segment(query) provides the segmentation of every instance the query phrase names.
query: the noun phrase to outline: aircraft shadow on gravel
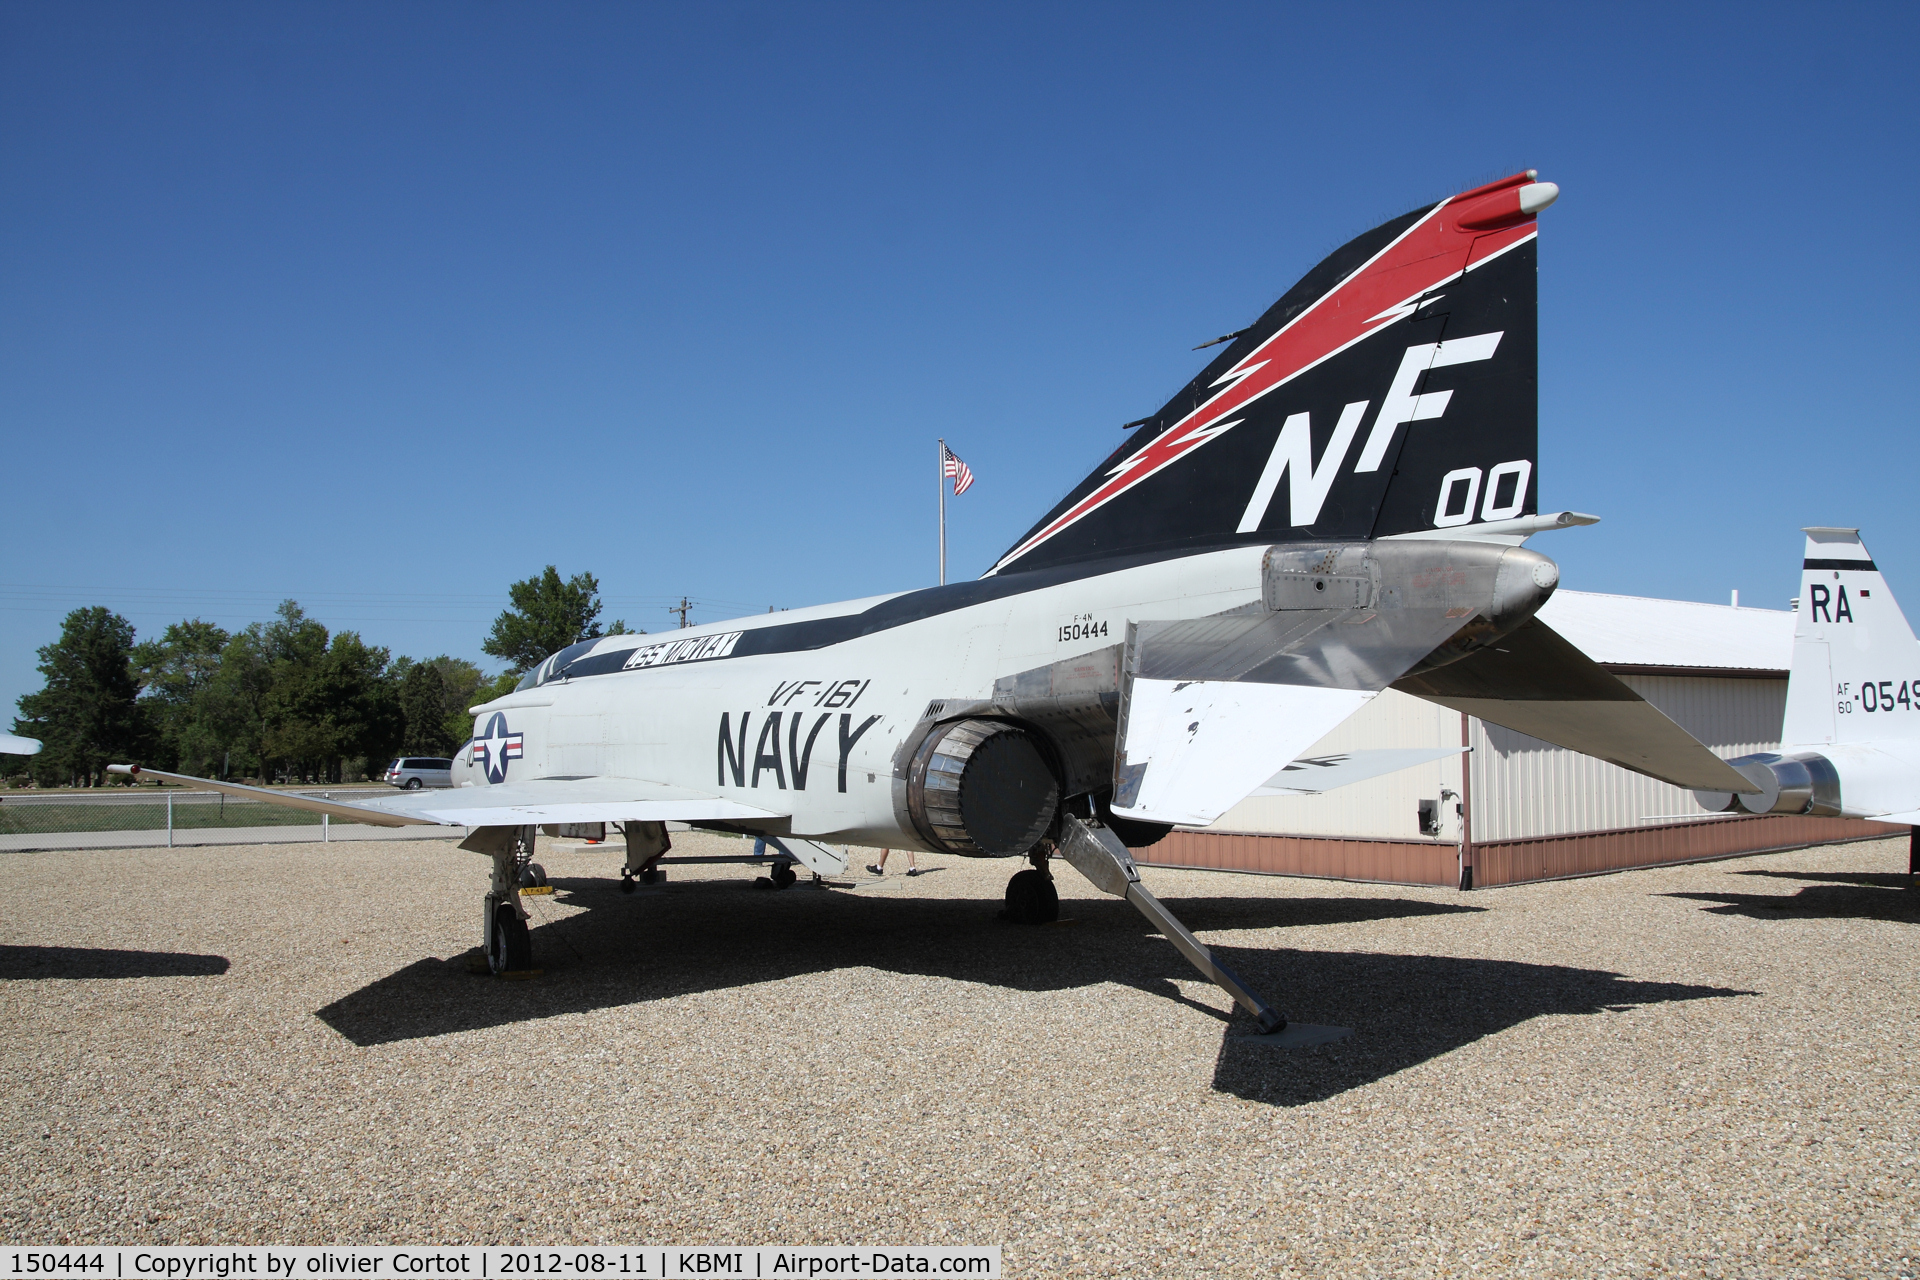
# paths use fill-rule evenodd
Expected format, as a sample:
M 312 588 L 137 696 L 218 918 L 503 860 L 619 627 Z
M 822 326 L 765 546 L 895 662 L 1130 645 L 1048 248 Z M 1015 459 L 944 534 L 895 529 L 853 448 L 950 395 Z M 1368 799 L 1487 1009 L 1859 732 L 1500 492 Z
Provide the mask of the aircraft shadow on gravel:
M 0 980 L 57 979 L 101 979 L 215 976 L 225 973 L 231 964 L 226 957 L 216 955 L 50 946 L 0 945 Z
M 1333 1023 L 1356 1029 L 1352 1037 L 1307 1050 L 1278 1050 L 1241 1035 L 1224 1036 L 1213 1087 L 1249 1100 L 1290 1107 L 1316 1102 L 1385 1077 L 1540 1016 L 1617 1014 L 1640 1005 L 1757 994 L 1726 987 L 1633 980 L 1612 972 L 1564 966 L 1425 955 L 1331 952 L 1252 952 L 1221 949 L 1221 954 L 1253 985 L 1299 1021 Z M 1251 1023 L 1234 1027 L 1243 1034 Z
M 1807 886 L 1792 894 L 1759 894 L 1676 892 L 1666 896 L 1717 904 L 1704 909 L 1713 914 L 1741 915 L 1757 919 L 1807 918 L 1868 919 L 1920 923 L 1920 893 L 1908 887 L 1911 877 L 1902 873 L 1825 873 L 1749 869 L 1735 874 L 1773 880 L 1801 882 Z
M 1035 991 L 1086 992 L 1104 982 L 1123 983 L 1203 1013 L 1235 1033 L 1252 1025 L 1183 995 L 1179 983 L 1195 980 L 1185 961 L 1128 904 L 1114 899 L 1069 900 L 1061 925 L 1023 928 L 998 921 L 999 903 L 973 898 L 899 898 L 795 889 L 777 893 L 712 882 L 668 886 L 623 897 L 608 880 L 555 880 L 562 901 L 588 910 L 533 929 L 535 954 L 545 976 L 532 982 L 500 982 L 468 973 L 465 956 L 417 961 L 318 1010 L 316 1016 L 361 1047 L 498 1026 L 858 966 Z M 1218 947 L 1218 954 L 1294 1019 L 1359 1027 L 1361 1035 L 1317 1050 L 1285 1051 L 1224 1036 L 1215 1087 L 1255 1100 L 1291 1105 L 1323 1098 L 1401 1070 L 1538 1015 L 1599 1012 L 1644 1003 L 1746 994 L 1721 988 L 1631 982 L 1601 971 L 1430 956 Z M 1484 908 L 1400 899 L 1186 897 L 1166 901 L 1196 931 L 1309 926 L 1478 912 Z

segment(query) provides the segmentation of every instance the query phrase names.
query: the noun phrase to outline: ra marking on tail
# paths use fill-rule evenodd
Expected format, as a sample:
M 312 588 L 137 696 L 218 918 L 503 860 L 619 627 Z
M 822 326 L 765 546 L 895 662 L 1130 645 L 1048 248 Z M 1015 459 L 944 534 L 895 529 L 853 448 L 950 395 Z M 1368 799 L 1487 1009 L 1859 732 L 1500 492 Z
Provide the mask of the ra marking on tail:
M 1761 788 L 1756 794 L 1737 797 L 1717 792 L 1695 792 L 1702 806 L 1714 811 L 1872 818 L 1920 826 L 1920 645 L 1856 528 L 1807 528 L 1781 749 L 1728 761 Z
M 1794 746 L 1920 738 L 1920 645 L 1856 529 L 1808 527 L 1783 741 Z

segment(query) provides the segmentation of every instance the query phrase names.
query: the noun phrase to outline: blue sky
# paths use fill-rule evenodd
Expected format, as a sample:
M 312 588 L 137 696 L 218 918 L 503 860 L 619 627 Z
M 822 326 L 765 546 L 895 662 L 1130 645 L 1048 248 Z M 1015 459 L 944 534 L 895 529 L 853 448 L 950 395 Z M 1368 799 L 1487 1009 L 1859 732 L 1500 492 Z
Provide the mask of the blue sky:
M 975 575 L 1205 361 L 1192 344 L 1247 323 L 1326 252 L 1378 220 L 1526 166 L 1564 190 L 1541 224 L 1541 503 L 1598 513 L 1604 524 L 1535 539 L 1575 588 L 1779 606 L 1796 590 L 1799 525 L 1857 524 L 1911 607 L 1920 611 L 1914 219 L 1920 124 L 1913 6 L 649 5 L 12 5 L 0 13 L 0 413 L 10 537 L 0 580 L 0 702 L 38 687 L 33 654 L 73 606 L 107 604 L 150 633 L 189 614 L 240 627 L 286 596 L 398 653 L 480 655 L 507 583 L 550 563 L 599 575 L 611 615 L 659 631 L 683 592 L 699 621 L 929 584 L 935 575 L 934 438 L 945 435 L 980 478 L 950 509 L 954 576 Z

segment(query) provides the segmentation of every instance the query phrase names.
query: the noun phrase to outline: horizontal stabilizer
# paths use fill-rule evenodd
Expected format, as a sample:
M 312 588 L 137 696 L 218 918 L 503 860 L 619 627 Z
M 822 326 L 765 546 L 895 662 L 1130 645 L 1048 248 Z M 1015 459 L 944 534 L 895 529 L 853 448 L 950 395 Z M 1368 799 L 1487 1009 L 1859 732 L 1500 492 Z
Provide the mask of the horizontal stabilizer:
M 1633 690 L 1535 617 L 1490 647 L 1435 670 L 1401 678 L 1391 687 L 1558 746 L 1593 756 L 1636 772 L 1689 789 L 1754 792 L 1755 785 Z
M 427 825 L 504 826 L 637 821 L 699 821 L 767 819 L 783 815 L 690 789 L 631 778 L 607 777 L 538 779 L 488 786 L 413 791 L 351 802 L 331 800 L 132 766 L 113 765 L 111 772 L 199 787 L 351 821 L 383 826 Z
M 0 732 L 0 753 L 22 755 L 36 755 L 42 750 L 42 744 L 39 740 Z
M 1253 795 L 1273 796 L 1318 794 L 1459 754 L 1469 748 L 1463 747 L 1389 748 L 1365 749 L 1300 758 L 1288 765 L 1256 790 Z

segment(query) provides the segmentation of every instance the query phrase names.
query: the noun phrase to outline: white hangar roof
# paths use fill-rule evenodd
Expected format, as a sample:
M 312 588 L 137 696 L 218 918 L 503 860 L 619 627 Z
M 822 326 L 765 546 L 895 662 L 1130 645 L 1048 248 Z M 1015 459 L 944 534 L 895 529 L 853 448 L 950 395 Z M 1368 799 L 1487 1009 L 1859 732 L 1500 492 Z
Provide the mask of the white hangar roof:
M 1538 617 L 1596 661 L 1607 666 L 1656 673 L 1719 672 L 1785 675 L 1790 666 L 1795 616 L 1792 612 L 1565 590 L 1561 588 L 1540 611 Z

